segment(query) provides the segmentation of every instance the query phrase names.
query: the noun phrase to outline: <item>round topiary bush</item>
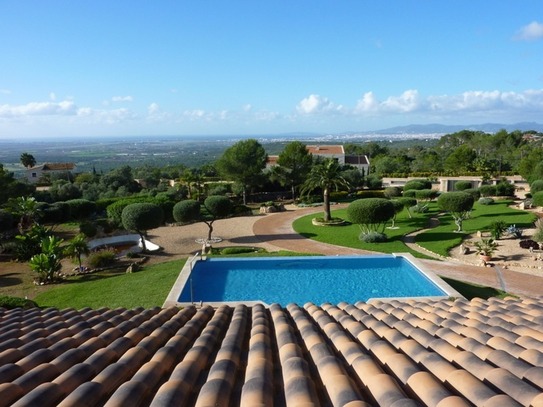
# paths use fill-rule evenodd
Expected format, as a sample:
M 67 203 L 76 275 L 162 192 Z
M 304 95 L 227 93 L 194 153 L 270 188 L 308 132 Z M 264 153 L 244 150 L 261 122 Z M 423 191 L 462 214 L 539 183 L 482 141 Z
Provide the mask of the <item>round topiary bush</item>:
M 457 181 L 454 185 L 454 189 L 457 191 L 464 191 L 472 188 L 472 183 L 469 181 Z
M 496 196 L 497 195 L 496 190 L 496 186 L 494 185 L 481 185 L 483 186 L 479 187 L 479 191 L 482 197 Z
M 144 231 L 158 227 L 163 224 L 164 214 L 162 208 L 156 204 L 148 203 L 135 203 L 127 206 L 123 209 L 122 216 L 122 223 L 124 228 L 128 230 L 135 231 L 140 234 Z
M 415 179 L 407 181 L 403 188 L 404 192 L 408 190 L 415 190 L 432 189 L 432 184 L 430 180 L 424 179 Z
M 347 209 L 347 217 L 351 223 L 359 224 L 363 233 L 383 231 L 386 223 L 394 217 L 395 213 L 394 204 L 389 200 L 382 198 L 368 198 L 353 201 Z
M 200 203 L 195 200 L 184 200 L 175 204 L 173 208 L 173 217 L 176 222 L 184 223 L 196 220 L 200 215 Z
M 472 195 L 464 192 L 448 192 L 440 195 L 438 199 L 438 205 L 441 209 L 449 212 L 454 219 L 457 226 L 457 232 L 462 232 L 462 224 L 463 220 L 467 219 L 473 207 L 474 199 Z

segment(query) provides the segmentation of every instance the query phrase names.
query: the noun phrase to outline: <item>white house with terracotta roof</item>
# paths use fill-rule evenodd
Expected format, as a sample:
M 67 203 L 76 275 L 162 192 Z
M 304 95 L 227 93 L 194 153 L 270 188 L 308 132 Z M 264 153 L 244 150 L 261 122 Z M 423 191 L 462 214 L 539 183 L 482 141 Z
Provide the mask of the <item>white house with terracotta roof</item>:
M 46 163 L 26 169 L 27 180 L 31 183 L 37 183 L 42 177 L 46 175 L 68 173 L 72 173 L 75 168 L 76 167 L 74 163 Z
M 346 155 L 343 145 L 307 145 L 306 147 L 309 153 L 310 153 L 314 156 L 333 159 L 337 160 L 340 165 L 350 165 L 356 168 L 364 174 L 368 174 L 370 165 L 368 157 L 365 155 Z M 272 155 L 268 157 L 266 168 L 270 168 L 277 165 L 278 155 Z

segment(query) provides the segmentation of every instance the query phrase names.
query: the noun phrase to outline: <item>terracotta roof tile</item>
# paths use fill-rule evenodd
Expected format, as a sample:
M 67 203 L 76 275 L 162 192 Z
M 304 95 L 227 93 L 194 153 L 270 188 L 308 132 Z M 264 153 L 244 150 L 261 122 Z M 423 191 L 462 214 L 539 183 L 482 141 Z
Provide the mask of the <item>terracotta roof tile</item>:
M 104 405 L 108 406 L 141 405 L 235 405 L 252 406 L 291 405 L 399 406 L 536 405 L 543 402 L 543 300 L 532 299 L 492 300 L 396 300 L 367 303 L 324 305 L 254 306 L 150 309 L 16 310 L 0 310 L 0 404 L 27 405 Z

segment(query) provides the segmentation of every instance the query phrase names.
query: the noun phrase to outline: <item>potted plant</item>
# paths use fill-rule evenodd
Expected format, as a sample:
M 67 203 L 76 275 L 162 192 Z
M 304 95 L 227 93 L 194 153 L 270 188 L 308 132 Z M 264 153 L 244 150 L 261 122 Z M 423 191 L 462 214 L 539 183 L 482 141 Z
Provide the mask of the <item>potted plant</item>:
M 480 256 L 483 261 L 490 261 L 493 253 L 497 250 L 498 244 L 493 240 L 495 239 L 490 238 L 484 239 L 484 238 L 479 241 L 475 242 L 476 253 Z

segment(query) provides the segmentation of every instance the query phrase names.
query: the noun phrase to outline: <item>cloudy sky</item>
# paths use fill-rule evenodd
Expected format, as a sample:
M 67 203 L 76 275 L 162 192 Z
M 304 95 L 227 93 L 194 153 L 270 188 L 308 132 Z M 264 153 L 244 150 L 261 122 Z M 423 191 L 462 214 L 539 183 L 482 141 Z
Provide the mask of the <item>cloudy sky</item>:
M 434 123 L 452 124 L 509 123 L 524 121 L 543 121 L 543 4 L 541 0 L 468 0 L 446 1 L 399 0 L 312 0 L 215 0 L 160 1 L 126 0 L 7 0 L 0 2 L 0 138 L 75 137 L 149 135 L 253 135 L 298 132 L 338 133 L 348 131 L 366 131 L 400 125 Z

